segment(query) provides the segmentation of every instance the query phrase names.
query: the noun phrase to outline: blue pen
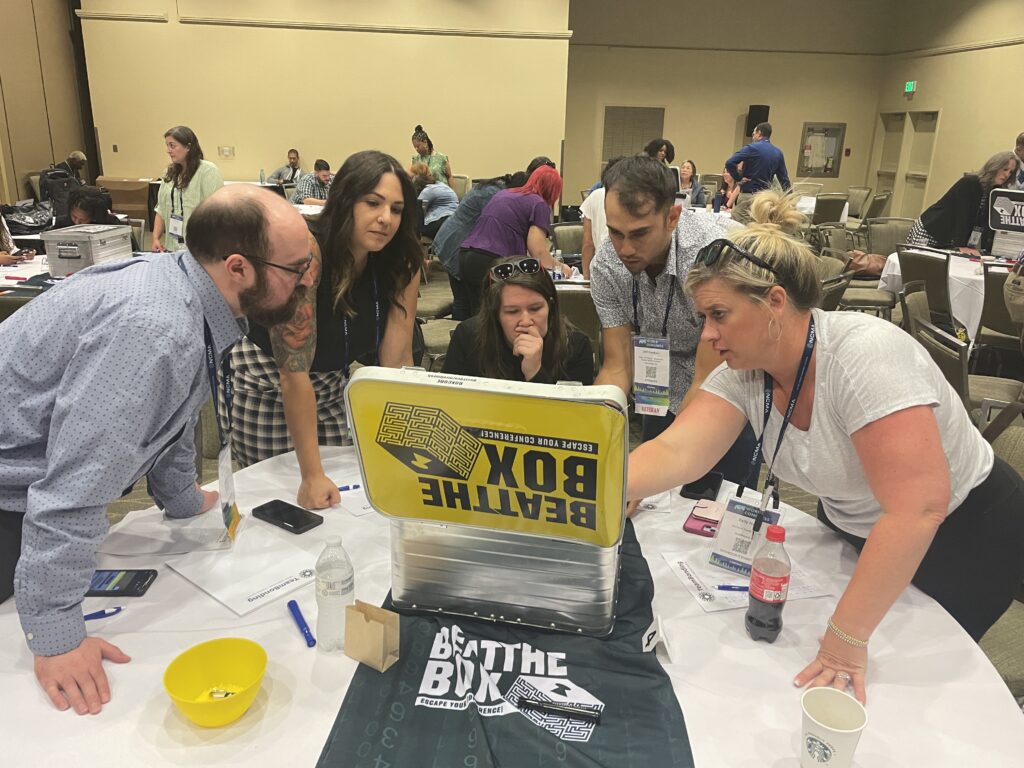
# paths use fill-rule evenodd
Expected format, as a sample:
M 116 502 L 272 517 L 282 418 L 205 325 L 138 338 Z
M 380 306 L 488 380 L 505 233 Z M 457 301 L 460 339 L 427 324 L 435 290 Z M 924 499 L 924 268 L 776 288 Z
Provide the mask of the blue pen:
M 307 646 L 311 648 L 316 645 L 316 641 L 295 599 L 288 601 L 287 606 L 306 642 Z
M 343 491 L 356 490 L 361 488 L 361 484 L 354 484 L 350 485 L 346 485 L 338 486 L 339 491 Z
M 720 591 L 726 591 L 745 592 L 749 591 L 749 586 L 721 584 L 723 585 L 717 585 L 716 589 Z
M 87 621 L 105 618 L 116 615 L 125 609 L 123 606 L 118 606 L 97 611 L 83 616 L 83 620 Z

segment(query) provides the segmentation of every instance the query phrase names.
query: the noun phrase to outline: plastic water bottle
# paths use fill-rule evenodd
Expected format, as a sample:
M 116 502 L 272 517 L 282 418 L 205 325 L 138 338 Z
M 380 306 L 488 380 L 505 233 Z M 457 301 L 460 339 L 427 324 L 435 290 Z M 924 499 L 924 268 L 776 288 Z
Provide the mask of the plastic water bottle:
M 766 540 L 754 555 L 749 590 L 749 605 L 745 620 L 746 630 L 752 639 L 774 642 L 782 629 L 782 613 L 788 594 L 791 570 L 791 561 L 784 547 L 785 529 L 778 525 L 770 525 L 767 530 Z
M 342 649 L 344 644 L 345 624 L 345 614 L 347 606 L 354 603 L 354 570 L 350 559 L 342 544 L 342 537 L 331 537 L 316 562 L 316 597 L 318 609 L 317 632 L 316 636 L 319 648 L 329 651 Z
M 262 169 L 261 167 L 259 176 L 260 184 L 264 184 L 265 182 L 265 172 L 263 168 Z

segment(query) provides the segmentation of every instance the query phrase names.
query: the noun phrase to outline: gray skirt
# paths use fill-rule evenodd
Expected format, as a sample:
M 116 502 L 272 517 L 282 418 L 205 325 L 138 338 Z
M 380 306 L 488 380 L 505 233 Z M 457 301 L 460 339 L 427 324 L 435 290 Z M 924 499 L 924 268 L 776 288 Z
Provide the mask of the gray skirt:
M 295 449 L 286 424 L 278 367 L 275 360 L 244 336 L 232 349 L 230 356 L 234 384 L 231 433 L 232 455 L 239 466 L 243 467 Z M 319 445 L 352 445 L 347 425 L 343 395 L 346 379 L 341 371 L 313 372 L 309 374 L 316 398 Z M 220 413 L 225 414 L 222 390 L 219 389 Z

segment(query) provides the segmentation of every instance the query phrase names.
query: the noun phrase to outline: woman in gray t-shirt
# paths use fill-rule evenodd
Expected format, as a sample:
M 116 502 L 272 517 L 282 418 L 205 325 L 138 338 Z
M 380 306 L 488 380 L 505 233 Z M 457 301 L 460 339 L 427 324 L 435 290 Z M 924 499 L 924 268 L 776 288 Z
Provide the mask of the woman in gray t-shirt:
M 709 375 L 697 396 L 662 436 L 641 446 L 630 456 L 628 498 L 640 498 L 701 477 L 722 456 L 749 420 L 756 433 L 764 432 L 763 455 L 778 477 L 819 496 L 819 517 L 862 552 L 853 576 L 827 624 L 816 659 L 795 677 L 796 684 L 832 685 L 848 679 L 863 702 L 868 638 L 909 582 L 934 598 L 977 640 L 1001 616 L 1019 590 L 1024 572 L 1024 480 L 994 454 L 970 420 L 960 399 L 921 346 L 892 324 L 864 314 L 815 310 L 821 295 L 809 248 L 786 233 L 796 231 L 802 219 L 789 197 L 764 191 L 752 203 L 753 224 L 701 250 L 685 284 L 704 323 L 703 337 L 721 356 L 724 363 Z M 799 388 L 795 406 L 777 457 L 774 452 L 792 391 Z M 795 386 L 803 358 L 808 359 L 803 385 Z M 770 386 L 773 404 L 765 426 L 765 399 Z

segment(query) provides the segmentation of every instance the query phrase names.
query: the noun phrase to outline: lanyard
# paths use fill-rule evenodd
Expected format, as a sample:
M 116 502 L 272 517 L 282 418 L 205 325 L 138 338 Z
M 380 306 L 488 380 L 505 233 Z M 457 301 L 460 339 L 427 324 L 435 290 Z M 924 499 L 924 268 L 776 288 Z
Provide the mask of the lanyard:
M 813 314 L 810 319 L 806 342 L 800 362 L 790 399 L 780 429 L 774 453 L 770 462 L 765 483 L 766 490 L 769 486 L 777 487 L 773 473 L 774 463 L 778 455 L 785 433 L 790 421 L 809 366 L 816 339 L 816 335 Z M 747 483 L 754 476 L 753 484 L 756 489 L 756 478 L 764 437 L 772 408 L 773 398 L 773 378 L 765 371 L 764 376 L 764 426 L 755 446 L 746 478 Z M 746 484 L 738 486 L 737 496 L 742 496 Z M 776 505 L 778 504 L 777 489 L 772 492 Z
M 668 320 L 674 297 L 674 290 L 676 282 L 676 276 L 672 274 L 669 289 L 669 294 L 664 316 L 661 336 L 667 337 L 668 333 Z M 634 328 L 635 333 L 640 334 L 640 328 L 638 322 L 639 280 L 634 277 L 632 289 L 632 293 Z
M 232 372 L 230 365 L 229 355 L 225 354 L 222 360 L 221 371 L 221 380 L 226 411 L 225 420 L 227 427 L 226 432 L 221 428 L 221 424 L 217 393 L 217 369 L 211 329 L 204 319 L 204 334 L 206 345 L 206 364 L 221 447 L 228 447 L 232 425 L 232 413 L 233 395 Z
M 375 345 L 374 350 L 379 356 L 379 349 L 381 338 L 381 309 L 378 290 L 378 285 L 375 271 L 370 267 L 373 279 L 375 311 Z M 350 349 L 348 341 L 348 315 L 343 313 L 342 317 L 345 347 L 343 369 L 344 376 L 348 380 L 351 360 L 350 357 Z

